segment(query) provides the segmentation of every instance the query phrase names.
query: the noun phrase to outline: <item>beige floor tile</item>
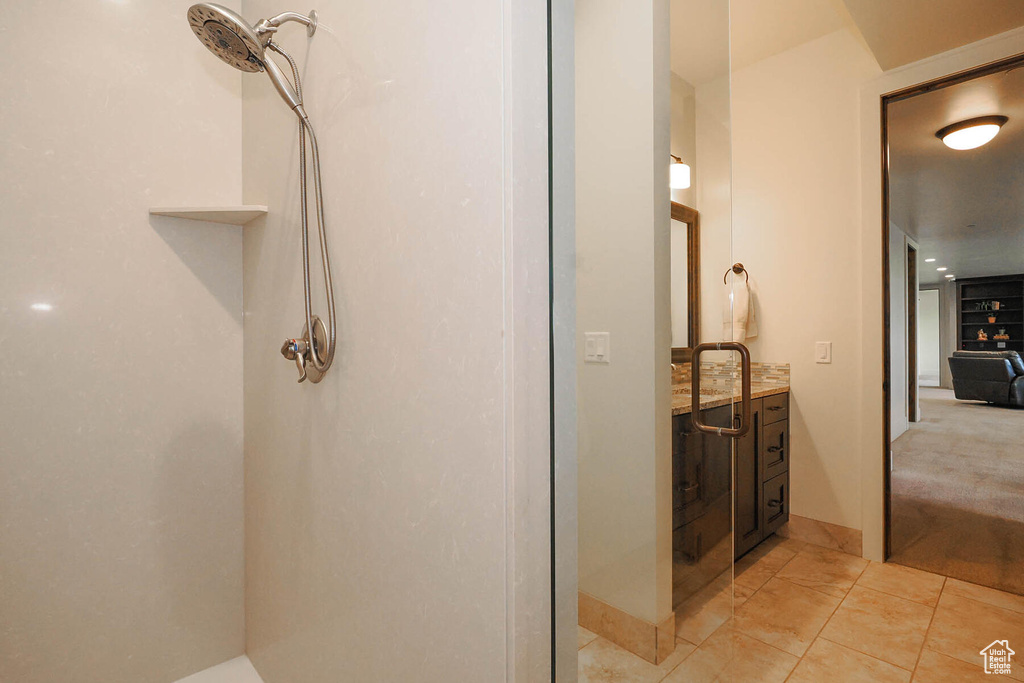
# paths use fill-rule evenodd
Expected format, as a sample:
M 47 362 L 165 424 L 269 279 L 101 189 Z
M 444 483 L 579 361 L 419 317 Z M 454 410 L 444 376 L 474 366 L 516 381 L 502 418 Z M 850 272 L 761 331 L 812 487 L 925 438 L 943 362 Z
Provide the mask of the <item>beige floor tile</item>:
M 855 583 L 868 563 L 867 560 L 840 552 L 808 545 L 780 570 L 776 577 L 838 597 L 843 597 Z
M 997 682 L 1000 677 L 984 674 L 980 657 L 976 663 L 970 664 L 925 648 L 913 677 L 913 683 L 993 683 L 994 678 Z
M 578 649 L 581 649 L 598 637 L 596 634 L 581 626 L 578 626 Z
M 757 589 L 752 589 L 737 583 L 734 587 L 734 607 L 738 607 L 751 597 L 755 593 Z
M 967 598 L 1015 612 L 1024 613 L 1024 596 L 1014 594 L 954 579 L 948 579 L 944 591 L 957 596 Z M 1023 573 L 1024 569 L 1017 568 Z
M 995 639 L 1007 639 L 1012 647 L 1019 643 L 1024 644 L 1024 614 L 1004 609 L 966 598 L 944 591 L 940 599 L 928 636 L 926 647 L 969 664 L 980 665 L 981 659 L 980 651 Z M 1015 680 L 1024 680 L 1024 665 L 1015 665 L 1008 677 Z M 1024 652 L 1024 648 L 1016 647 L 1017 651 Z
M 911 672 L 888 663 L 819 637 L 801 660 L 787 683 L 821 683 L 826 680 L 835 683 L 908 683 L 911 679 Z
M 730 622 L 720 628 L 666 677 L 664 683 L 711 683 L 715 681 L 727 681 L 731 683 L 783 683 L 798 661 L 797 657 L 765 644 L 735 630 Z
M 735 625 L 736 630 L 794 655 L 802 656 L 841 601 L 838 597 L 832 596 L 776 578 L 773 578 L 736 610 Z
M 925 605 L 862 587 L 855 586 L 821 632 L 822 637 L 912 671 L 924 643 L 933 609 Z
M 891 563 L 871 562 L 857 581 L 858 585 L 934 607 L 937 603 L 945 580 L 943 576 Z
M 742 586 L 747 589 L 757 590 L 790 561 L 794 558 L 802 547 L 801 542 L 778 538 L 777 542 L 769 539 L 756 547 L 738 561 L 735 566 L 735 582 L 737 586 Z
M 578 670 L 578 683 L 656 683 L 664 678 L 667 671 L 625 650 L 602 638 L 598 637 L 579 651 Z
M 716 580 L 675 608 L 676 616 L 676 636 L 698 646 L 733 615 L 733 592 L 730 572 Z

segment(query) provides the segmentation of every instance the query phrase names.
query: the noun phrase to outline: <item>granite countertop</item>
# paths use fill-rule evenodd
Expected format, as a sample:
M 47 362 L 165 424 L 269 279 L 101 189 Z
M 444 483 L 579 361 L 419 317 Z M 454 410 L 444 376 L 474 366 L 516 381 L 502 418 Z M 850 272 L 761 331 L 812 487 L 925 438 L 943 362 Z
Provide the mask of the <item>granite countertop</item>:
M 701 390 L 700 406 L 702 410 L 726 405 L 732 402 L 741 400 L 741 384 L 737 381 L 729 383 L 702 383 Z M 692 411 L 692 396 L 690 383 L 672 385 L 672 416 L 688 414 Z M 790 388 L 788 381 L 759 381 L 755 379 L 751 384 L 751 397 L 755 399 L 789 392 Z

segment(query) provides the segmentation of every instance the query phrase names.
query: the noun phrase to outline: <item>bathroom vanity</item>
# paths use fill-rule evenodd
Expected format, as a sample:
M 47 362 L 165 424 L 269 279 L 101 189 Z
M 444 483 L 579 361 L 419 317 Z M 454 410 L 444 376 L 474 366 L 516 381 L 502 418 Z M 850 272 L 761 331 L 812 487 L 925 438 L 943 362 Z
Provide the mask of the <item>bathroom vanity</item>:
M 730 439 L 700 432 L 692 425 L 692 401 L 687 382 L 681 380 L 673 389 L 673 557 L 676 568 L 673 578 L 675 601 L 684 599 L 710 581 L 722 567 L 746 553 L 788 521 L 790 498 L 789 473 L 789 394 L 788 367 L 760 363 L 752 384 L 751 426 L 747 434 L 736 441 L 735 474 L 735 496 L 731 490 L 733 479 Z M 706 368 L 700 403 L 703 421 L 711 426 L 734 427 L 733 402 L 739 402 L 738 388 L 723 365 L 716 382 L 713 368 Z

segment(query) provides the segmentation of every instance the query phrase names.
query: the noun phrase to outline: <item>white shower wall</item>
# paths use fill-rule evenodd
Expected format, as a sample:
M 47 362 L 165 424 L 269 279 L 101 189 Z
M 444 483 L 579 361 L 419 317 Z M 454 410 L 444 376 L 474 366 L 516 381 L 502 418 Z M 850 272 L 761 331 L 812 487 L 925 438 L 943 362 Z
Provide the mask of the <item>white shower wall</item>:
M 505 422 L 506 396 L 504 199 L 503 2 L 468 0 L 445 3 L 381 3 L 375 0 L 326 0 L 317 4 L 321 25 L 308 44 L 302 27 L 286 26 L 277 37 L 302 66 L 306 108 L 320 140 L 339 323 L 339 345 L 334 367 L 320 385 L 298 384 L 296 368 L 277 352 L 285 337 L 300 334 L 303 318 L 299 251 L 296 123 L 266 79 L 244 79 L 245 201 L 269 204 L 270 214 L 244 231 L 247 652 L 266 683 L 357 681 L 500 681 L 506 674 L 506 519 Z M 244 1 L 245 16 L 266 16 L 282 9 L 275 1 Z M 315 310 L 324 313 L 322 290 L 315 286 Z
M 23 683 L 165 683 L 241 654 L 244 646 L 243 597 L 241 231 L 236 227 L 149 217 L 150 205 L 236 204 L 241 200 L 240 74 L 213 59 L 187 28 L 187 0 L 150 2 L 80 1 L 59 3 L 5 3 L 0 39 L 0 256 L 0 620 L 0 681 Z

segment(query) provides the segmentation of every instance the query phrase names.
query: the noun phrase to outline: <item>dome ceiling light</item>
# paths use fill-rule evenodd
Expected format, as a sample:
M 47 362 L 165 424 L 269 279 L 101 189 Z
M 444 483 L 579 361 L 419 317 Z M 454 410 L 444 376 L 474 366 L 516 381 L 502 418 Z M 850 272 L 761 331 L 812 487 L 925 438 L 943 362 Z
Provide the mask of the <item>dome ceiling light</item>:
M 999 115 L 994 115 L 974 118 L 949 125 L 936 132 L 936 136 L 947 146 L 956 150 L 968 150 L 978 148 L 992 140 L 999 132 L 1001 127 L 1008 121 L 1007 117 Z

